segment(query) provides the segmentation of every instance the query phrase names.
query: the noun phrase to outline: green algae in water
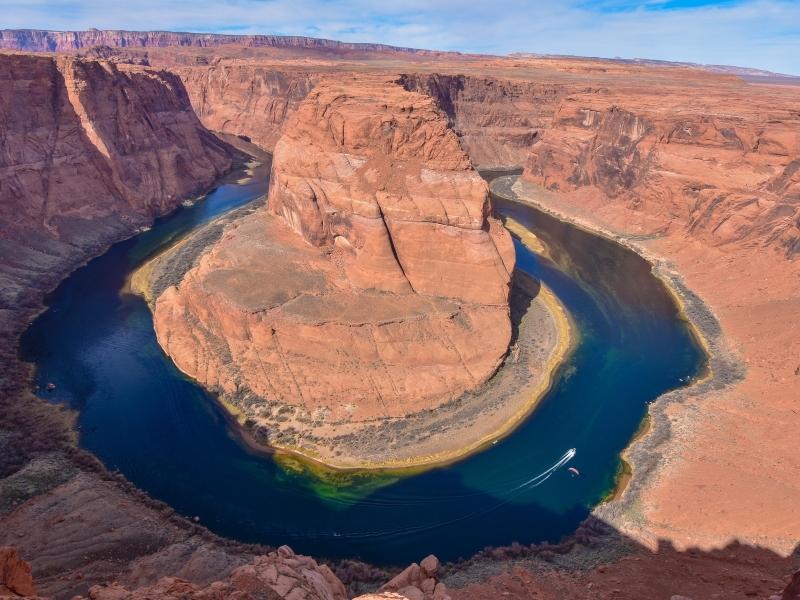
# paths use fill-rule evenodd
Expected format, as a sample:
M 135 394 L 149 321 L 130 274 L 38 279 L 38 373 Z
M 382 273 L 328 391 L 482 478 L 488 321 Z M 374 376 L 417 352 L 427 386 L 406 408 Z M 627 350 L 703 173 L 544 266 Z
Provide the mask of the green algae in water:
M 287 453 L 279 452 L 274 455 L 273 460 L 284 472 L 287 478 L 293 478 L 313 491 L 319 498 L 341 506 L 367 497 L 376 491 L 397 482 L 403 476 L 411 476 L 414 472 L 393 473 L 387 470 L 373 471 L 331 469 L 320 463 L 313 462 Z

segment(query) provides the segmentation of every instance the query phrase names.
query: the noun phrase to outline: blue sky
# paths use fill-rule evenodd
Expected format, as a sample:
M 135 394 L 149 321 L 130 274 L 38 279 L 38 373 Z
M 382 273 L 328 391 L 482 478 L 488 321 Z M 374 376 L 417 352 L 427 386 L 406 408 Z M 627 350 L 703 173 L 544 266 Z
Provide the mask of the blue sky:
M 95 28 L 180 30 L 231 33 L 266 33 L 304 35 L 360 42 L 381 42 L 396 45 L 500 54 L 526 52 L 633 58 L 648 58 L 746 66 L 800 75 L 800 0 L 426 0 L 221 0 L 204 2 L 196 0 L 0 0 L 0 28 L 78 29 Z

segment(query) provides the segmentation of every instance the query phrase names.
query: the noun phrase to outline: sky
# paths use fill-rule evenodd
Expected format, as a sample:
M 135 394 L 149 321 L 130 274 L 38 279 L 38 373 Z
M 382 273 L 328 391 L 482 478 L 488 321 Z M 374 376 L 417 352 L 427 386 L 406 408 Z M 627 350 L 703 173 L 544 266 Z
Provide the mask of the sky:
M 374 42 L 421 48 L 497 54 L 524 52 L 589 56 L 656 59 L 753 67 L 800 76 L 800 0 L 395 0 L 72 0 L 0 0 L 0 27 L 69 30 L 91 28 L 303 35 L 353 42 Z

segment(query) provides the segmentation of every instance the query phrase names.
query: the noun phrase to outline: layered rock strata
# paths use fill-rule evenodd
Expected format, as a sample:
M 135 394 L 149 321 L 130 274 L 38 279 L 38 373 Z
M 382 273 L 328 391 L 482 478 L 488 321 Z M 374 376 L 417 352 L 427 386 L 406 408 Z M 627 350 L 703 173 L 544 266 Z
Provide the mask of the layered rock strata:
M 252 64 L 242 64 L 219 62 L 208 66 L 172 68 L 182 80 L 188 92 L 196 113 L 205 126 L 213 130 L 245 136 L 263 148 L 272 151 L 280 137 L 283 126 L 322 75 L 316 72 Z
M 176 207 L 182 199 L 206 188 L 231 166 L 231 149 L 209 133 L 196 118 L 180 80 L 172 74 L 144 69 L 121 70 L 113 64 L 67 58 L 20 55 L 0 55 L 0 114 L 5 115 L 0 125 L 0 306 L 8 310 L 32 300 L 24 298 L 30 291 L 53 285 L 64 272 L 95 250 Z
M 571 88 L 561 83 L 520 81 L 473 75 L 455 75 L 443 73 L 410 73 L 401 75 L 398 81 L 407 89 L 427 94 L 434 98 L 450 119 L 472 161 L 482 169 L 516 168 L 525 164 L 531 148 L 549 126 L 562 99 Z
M 72 52 L 95 46 L 157 48 L 181 46 L 198 47 L 214 47 L 232 45 L 246 47 L 284 48 L 333 52 L 380 52 L 405 55 L 440 56 L 448 53 L 426 50 L 367 43 L 352 43 L 300 36 L 258 35 L 229 35 L 209 33 L 196 33 L 161 31 L 136 31 L 114 30 L 55 31 L 28 29 L 0 29 L 0 48 L 42 52 Z
M 63 57 L 0 54 L 0 281 L 0 335 L 6 342 L 0 349 L 0 476 L 15 472 L 36 452 L 51 452 L 71 437 L 66 417 L 58 407 L 25 394 L 28 372 L 19 362 L 17 340 L 34 313 L 40 309 L 43 296 L 70 271 L 112 243 L 129 236 L 179 204 L 181 200 L 206 188 L 231 166 L 232 149 L 212 136 L 195 117 L 180 78 L 165 72 L 134 68 L 121 69 L 111 64 Z
M 800 254 L 800 118 L 789 102 L 779 101 L 786 91 L 777 87 L 773 95 L 760 88 L 732 87 L 726 91 L 693 100 L 684 88 L 658 97 L 640 92 L 639 96 L 597 95 L 574 94 L 562 103 L 540 142 L 533 147 L 525 170 L 524 179 L 562 193 L 582 193 L 587 204 L 621 229 L 661 235 L 674 230 L 713 245 L 766 246 L 778 249 L 789 258 Z
M 230 224 L 221 241 L 205 253 L 177 286 L 168 289 L 155 301 L 155 324 L 160 343 L 182 370 L 233 401 L 255 429 L 281 419 L 321 423 L 365 422 L 433 409 L 486 382 L 500 366 L 510 341 L 509 286 L 515 258 L 510 236 L 492 215 L 486 188 L 434 101 L 381 78 L 361 78 L 339 83 L 327 82 L 315 88 L 292 118 L 275 150 L 268 208 Z
M 531 148 L 550 124 L 562 98 L 571 89 L 563 84 L 505 80 L 482 76 L 453 75 L 433 73 L 410 73 L 397 76 L 397 82 L 410 91 L 426 94 L 433 98 L 445 113 L 476 168 L 487 169 L 524 166 Z M 319 69 L 304 69 L 274 64 L 260 64 L 256 61 L 219 60 L 205 66 L 169 66 L 181 78 L 189 94 L 196 112 L 205 126 L 211 129 L 245 136 L 265 149 L 273 150 L 284 125 L 316 83 L 331 75 Z M 156 53 L 153 59 L 160 62 L 166 59 Z

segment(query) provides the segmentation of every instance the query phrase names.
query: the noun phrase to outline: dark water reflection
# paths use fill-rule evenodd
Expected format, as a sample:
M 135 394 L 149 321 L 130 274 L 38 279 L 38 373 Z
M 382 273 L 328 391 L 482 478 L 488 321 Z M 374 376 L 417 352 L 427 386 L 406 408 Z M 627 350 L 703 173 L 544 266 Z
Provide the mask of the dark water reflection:
M 535 413 L 513 434 L 489 450 L 452 466 L 409 477 L 371 476 L 322 481 L 267 457 L 250 455 L 229 433 L 222 412 L 203 390 L 183 377 L 165 356 L 156 341 L 148 308 L 140 298 L 120 293 L 131 270 L 157 248 L 214 217 L 266 193 L 265 169 L 253 183 L 222 185 L 204 201 L 158 221 L 150 231 L 119 244 L 69 277 L 49 299 L 49 307 L 24 336 L 22 354 L 38 365 L 38 383 L 54 382 L 58 388 L 46 397 L 80 409 L 81 445 L 99 456 L 109 468 L 121 470 L 132 482 L 187 516 L 196 516 L 216 533 L 247 541 L 292 545 L 297 551 L 332 557 L 358 556 L 382 564 L 402 564 L 419 559 L 420 548 L 446 559 L 467 556 L 485 546 L 555 540 L 571 532 L 613 485 L 619 454 L 637 429 L 649 401 L 698 372 L 703 359 L 670 299 L 645 262 L 632 253 L 529 208 L 497 200 L 495 208 L 533 230 L 547 245 L 554 260 L 539 257 L 517 243 L 518 267 L 548 284 L 567 306 L 581 334 L 580 345 Z M 569 464 L 582 472 L 573 478 L 564 467 L 545 475 L 571 447 L 577 452 Z

